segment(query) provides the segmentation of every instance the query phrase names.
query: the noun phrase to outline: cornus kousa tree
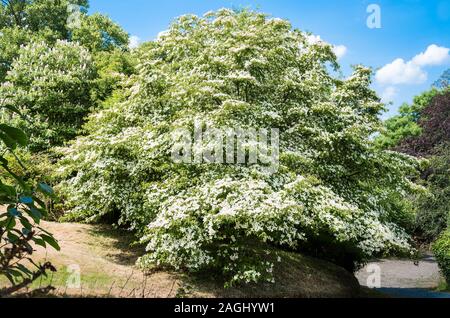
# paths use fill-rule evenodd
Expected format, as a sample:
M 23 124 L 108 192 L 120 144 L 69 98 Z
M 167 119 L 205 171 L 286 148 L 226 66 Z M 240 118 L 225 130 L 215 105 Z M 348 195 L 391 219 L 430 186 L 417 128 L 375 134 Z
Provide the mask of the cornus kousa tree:
M 66 179 L 59 188 L 65 195 L 69 211 L 66 218 L 88 221 L 117 216 L 119 224 L 126 225 L 136 232 L 147 246 L 147 254 L 138 261 L 142 267 L 165 266 L 192 271 L 211 269 L 220 270 L 229 283 L 273 280 L 273 268 L 279 260 L 276 251 L 280 249 L 298 250 L 333 260 L 351 270 L 371 256 L 391 252 L 411 252 L 408 235 L 395 221 L 409 210 L 403 198 L 418 188 L 411 181 L 420 162 L 404 154 L 376 149 L 371 138 L 381 126 L 378 116 L 383 107 L 375 93 L 369 88 L 372 71 L 359 65 L 348 79 L 336 79 L 329 70 L 338 66 L 331 46 L 323 42 L 310 43 L 309 35 L 292 28 L 289 22 L 250 11 L 237 12 L 224 9 L 201 17 L 189 15 L 181 17 L 154 42 L 144 45 L 139 51 L 138 74 L 129 80 L 122 102 L 91 116 L 87 128 L 90 135 L 79 138 L 67 149 L 59 171 Z M 279 132 L 278 147 L 269 132 L 265 141 L 253 134 L 234 134 L 234 161 L 226 142 L 229 131 Z M 278 160 L 276 169 L 266 169 L 270 160 L 249 160 L 253 151 Z M 198 153 L 220 154 L 223 145 L 224 160 L 217 163 Z M 223 138 L 209 138 L 211 130 L 223 132 Z M 174 160 L 174 149 L 180 152 L 184 160 Z M 237 160 L 241 150 L 246 150 L 244 162 Z M 179 147 L 183 140 L 189 147 Z

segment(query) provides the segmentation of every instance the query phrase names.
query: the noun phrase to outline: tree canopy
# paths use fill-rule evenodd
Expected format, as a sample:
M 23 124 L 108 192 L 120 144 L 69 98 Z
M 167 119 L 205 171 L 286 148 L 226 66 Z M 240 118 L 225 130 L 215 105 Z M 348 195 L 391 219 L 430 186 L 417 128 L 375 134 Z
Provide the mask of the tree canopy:
M 128 51 L 129 38 L 127 33 L 109 18 L 100 14 L 87 15 L 88 2 L 84 0 L 63 0 L 59 1 L 47 0 L 3 0 L 0 9 L 0 91 L 9 102 L 21 109 L 22 117 L 15 116 L 16 124 L 30 134 L 31 141 L 28 147 L 32 151 L 41 151 L 62 145 L 79 134 L 85 118 L 89 112 L 100 107 L 118 88 L 123 77 L 131 75 L 134 71 L 131 55 Z M 69 14 L 73 14 L 70 5 L 76 5 L 79 10 L 79 23 L 70 24 Z
M 421 110 L 420 114 L 420 118 L 417 123 L 422 131 L 419 136 L 410 136 L 400 141 L 396 148 L 399 151 L 419 157 L 427 157 L 436 154 L 435 149 L 444 143 L 450 142 L 450 90 L 447 90 L 440 93 L 433 97 L 433 98 L 426 107 Z
M 137 51 L 137 73 L 124 88 L 122 100 L 90 116 L 87 136 L 77 138 L 64 152 L 59 171 L 66 180 L 58 187 L 66 197 L 69 210 L 66 219 L 92 221 L 118 214 L 118 223 L 135 230 L 147 246 L 147 254 L 138 262 L 142 266 L 168 265 L 194 271 L 212 267 L 221 270 L 231 283 L 241 281 L 272 280 L 272 266 L 277 259 L 264 256 L 271 247 L 306 250 L 312 242 L 324 257 L 333 249 L 348 258 L 340 262 L 350 270 L 372 256 L 396 251 L 411 252 L 408 236 L 397 223 L 398 215 L 411 211 L 403 199 L 417 188 L 409 179 L 417 176 L 418 161 L 408 155 L 377 149 L 371 137 L 383 126 L 378 116 L 383 108 L 375 92 L 370 89 L 371 70 L 357 65 L 352 75 L 343 80 L 329 74 L 329 66 L 338 67 L 332 46 L 323 42 L 311 43 L 307 34 L 295 29 L 286 21 L 246 10 L 237 12 L 224 9 L 201 17 L 190 15 L 181 17 L 155 40 Z M 182 164 L 172 161 L 171 152 L 180 128 L 192 133 L 197 122 L 204 128 L 224 129 L 231 127 L 267 129 L 276 128 L 280 130 L 279 169 L 270 174 L 258 164 Z
M 433 85 L 435 87 L 439 89 L 444 89 L 450 86 L 450 69 L 447 69 L 442 75 Z
M 430 103 L 435 96 L 439 93 L 438 89 L 434 88 L 415 97 L 411 106 L 406 103 L 401 106 L 399 110 L 399 115 L 387 119 L 384 124 L 385 126 L 383 130 L 379 136 L 377 136 L 376 141 L 377 146 L 386 149 L 393 148 L 399 145 L 399 143 L 406 139 L 419 136 L 422 132 L 419 122 L 422 112 Z
M 19 108 L 22 116 L 14 115 L 13 120 L 30 135 L 30 150 L 39 151 L 62 145 L 66 142 L 76 137 L 85 117 L 88 113 L 93 104 L 90 94 L 91 88 L 91 82 L 94 78 L 93 62 L 89 51 L 77 44 L 64 41 L 57 41 L 52 47 L 44 42 L 39 43 L 35 42 L 21 48 L 19 56 L 13 63 L 4 83 L 0 88 L 0 94 L 6 98 L 6 102 Z M 34 118 L 31 123 L 22 117 Z

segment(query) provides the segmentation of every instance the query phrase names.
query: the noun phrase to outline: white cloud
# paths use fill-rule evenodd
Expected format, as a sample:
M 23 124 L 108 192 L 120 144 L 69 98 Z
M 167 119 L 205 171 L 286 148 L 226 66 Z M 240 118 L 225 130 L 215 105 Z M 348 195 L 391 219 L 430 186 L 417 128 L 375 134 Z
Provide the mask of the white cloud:
M 379 84 L 386 85 L 413 84 L 423 84 L 428 78 L 428 74 L 423 68 L 427 66 L 433 66 L 445 64 L 448 61 L 450 61 L 450 49 L 432 44 L 423 52 L 417 55 L 411 60 L 406 62 L 404 59 L 399 58 L 381 68 L 376 74 L 376 79 Z
M 169 34 L 169 30 L 167 30 L 159 32 L 156 39 L 159 41 L 160 39 L 161 41 L 161 38 Z
M 384 103 L 388 103 L 392 102 L 397 95 L 398 91 L 398 89 L 392 86 L 389 86 L 385 88 L 381 95 L 381 101 Z
M 306 39 L 308 43 L 308 44 L 313 45 L 319 43 L 324 42 L 319 35 L 309 34 L 306 35 Z
M 308 44 L 312 45 L 317 44 L 328 44 L 327 42 L 323 41 L 319 35 L 310 34 L 306 34 L 306 39 L 308 43 Z M 348 50 L 346 46 L 344 45 L 332 45 L 333 49 L 333 51 L 337 57 L 339 59 L 338 60 L 345 56 Z
M 425 52 L 419 54 L 413 58 L 412 62 L 419 66 L 426 66 L 441 65 L 450 60 L 450 54 L 449 56 L 450 48 L 440 47 L 434 44 L 429 46 Z
M 338 60 L 344 57 L 346 54 L 348 50 L 346 46 L 342 45 L 338 45 L 333 47 L 333 50 L 338 59 Z
M 130 49 L 134 49 L 138 47 L 140 45 L 141 41 L 141 39 L 137 36 L 134 35 L 130 37 L 129 46 Z
M 412 84 L 420 84 L 425 82 L 428 77 L 426 72 L 422 70 L 422 68 L 411 61 L 407 62 L 400 58 L 398 58 L 391 63 L 387 64 L 376 73 L 376 79 L 380 84 L 385 85 Z

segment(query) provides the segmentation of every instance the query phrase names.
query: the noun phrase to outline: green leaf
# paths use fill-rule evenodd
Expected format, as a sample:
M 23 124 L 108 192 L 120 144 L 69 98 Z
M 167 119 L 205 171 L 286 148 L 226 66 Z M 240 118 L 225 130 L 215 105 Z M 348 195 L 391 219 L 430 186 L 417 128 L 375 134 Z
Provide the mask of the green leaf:
M 15 141 L 2 131 L 0 131 L 0 139 L 3 141 L 7 148 L 14 149 L 16 148 L 17 144 Z
M 54 190 L 51 187 L 44 183 L 39 183 L 38 188 L 39 186 L 39 190 L 40 190 L 44 193 L 49 195 L 53 195 L 54 194 Z
M 15 187 L 6 185 L 4 184 L 0 184 L 0 191 L 6 193 L 7 196 L 14 197 L 16 196 L 16 191 Z
M 21 271 L 13 269 L 8 269 L 8 273 L 17 278 L 21 278 L 23 277 L 23 273 Z
M 7 161 L 4 157 L 0 157 L 0 164 L 3 166 L 7 166 L 8 164 L 8 159 Z
M 46 209 L 46 207 L 45 202 L 44 202 L 38 198 L 36 197 L 34 197 L 35 204 L 36 202 L 38 206 L 44 210 Z
M 15 217 L 10 217 L 12 216 L 8 217 L 6 224 L 6 230 L 10 230 L 14 228 L 16 226 L 16 222 Z
M 16 107 L 12 105 L 2 105 L 1 107 L 5 108 L 16 114 L 21 115 L 21 114 L 20 110 Z
M 18 208 L 11 208 L 13 209 L 9 209 L 7 210 L 9 215 L 13 217 L 18 217 L 22 214 L 16 209 Z
M 23 227 L 30 231 L 32 230 L 32 226 L 30 222 L 29 223 L 28 219 L 22 216 L 21 218 L 20 216 L 20 221 Z
M 33 240 L 35 244 L 40 246 L 44 248 L 46 248 L 47 247 L 45 241 L 42 239 L 38 238 L 34 238 L 31 240 Z
M 17 267 L 18 269 L 27 275 L 30 276 L 33 274 L 31 271 L 22 264 L 18 264 Z
M 16 285 L 14 284 L 16 283 L 12 275 L 8 272 L 7 272 L 3 275 L 5 275 L 12 285 Z
M 33 207 L 31 208 L 30 209 L 30 214 L 34 221 L 38 224 L 39 224 L 41 219 L 42 219 L 42 213 L 37 209 Z
M 22 230 L 22 234 L 26 237 L 31 233 L 30 229 L 24 227 Z
M 0 131 L 2 131 L 4 135 L 8 137 L 9 141 L 7 142 L 12 142 L 13 144 L 17 144 L 22 146 L 26 146 L 28 142 L 28 139 L 26 134 L 20 129 L 4 124 L 0 124 Z M 15 146 L 11 147 L 11 146 L 7 144 L 7 146 L 13 148 Z
M 24 197 L 20 197 L 20 202 L 24 204 L 32 204 L 33 202 L 33 198 L 26 196 L 22 196 Z
M 16 235 L 11 232 L 9 232 L 8 231 L 7 236 L 10 242 L 15 243 L 19 241 L 19 236 Z
M 60 247 L 56 240 L 51 236 L 44 234 L 42 234 L 41 237 L 44 241 L 50 245 L 58 251 L 60 251 Z

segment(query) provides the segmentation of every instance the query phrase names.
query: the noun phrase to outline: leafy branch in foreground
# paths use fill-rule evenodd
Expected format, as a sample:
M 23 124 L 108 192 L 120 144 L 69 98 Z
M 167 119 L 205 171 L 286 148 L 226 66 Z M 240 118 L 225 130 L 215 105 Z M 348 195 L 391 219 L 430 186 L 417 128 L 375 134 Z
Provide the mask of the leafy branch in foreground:
M 40 183 L 35 186 L 30 185 L 25 179 L 12 171 L 8 161 L 5 156 L 9 151 L 25 170 L 18 157 L 14 155 L 14 150 L 18 147 L 27 145 L 28 139 L 25 133 L 21 130 L 4 123 L 0 123 L 0 173 L 0 207 L 6 208 L 4 212 L 0 214 L 0 275 L 6 277 L 12 286 L 0 289 L 0 297 L 8 296 L 28 286 L 41 277 L 47 275 L 47 271 L 56 272 L 55 267 L 50 263 L 38 264 L 31 257 L 34 252 L 33 244 L 46 248 L 48 244 L 57 250 L 61 249 L 53 236 L 39 225 L 42 219 L 47 213 L 45 204 L 39 197 L 54 197 L 53 190 L 44 183 Z M 14 107 L 0 106 L 11 111 L 17 112 Z

